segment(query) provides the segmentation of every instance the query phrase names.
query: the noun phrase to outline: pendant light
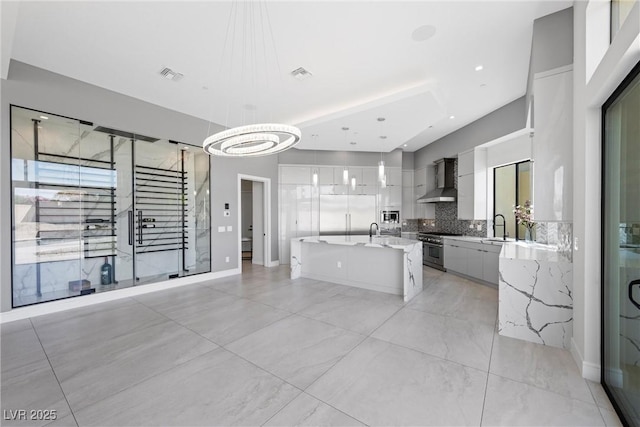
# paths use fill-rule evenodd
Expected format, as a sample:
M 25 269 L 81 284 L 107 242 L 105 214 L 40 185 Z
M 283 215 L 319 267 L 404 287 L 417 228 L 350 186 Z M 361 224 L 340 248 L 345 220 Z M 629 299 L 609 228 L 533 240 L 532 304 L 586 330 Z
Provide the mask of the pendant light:
M 381 184 L 384 182 L 386 187 L 385 171 L 385 164 L 383 158 L 383 153 L 382 149 L 380 153 L 381 157 L 381 158 L 378 164 L 378 178 Z M 380 133 L 380 139 L 387 139 L 385 138 L 387 137 L 382 134 L 382 124 L 385 120 L 385 118 L 384 117 L 380 117 L 376 119 L 379 123 Z M 381 145 L 382 147 L 382 142 Z
M 347 155 L 345 151 L 345 164 L 343 170 L 343 185 L 348 185 L 349 183 L 349 171 L 347 165 Z M 344 143 L 345 149 L 346 150 L 347 134 L 347 131 L 350 129 L 347 127 L 341 127 L 344 132 Z
M 317 156 L 317 150 L 318 149 L 314 150 L 314 166 L 312 176 L 312 183 L 313 187 L 318 187 L 318 177 Z M 314 141 L 314 147 L 317 147 L 317 140 L 318 134 L 313 134 L 312 137 Z
M 224 65 L 224 58 L 229 54 L 229 76 L 234 75 L 233 64 L 234 53 L 232 48 L 240 44 L 242 61 L 241 70 L 235 70 L 236 74 L 243 76 L 247 75 L 247 81 L 241 82 L 243 88 L 248 87 L 250 91 L 257 92 L 254 85 L 257 80 L 258 70 L 264 75 L 268 77 L 269 73 L 265 54 L 261 55 L 264 59 L 264 64 L 258 64 L 258 51 L 255 46 L 267 46 L 267 38 L 265 34 L 265 29 L 269 33 L 277 66 L 276 73 L 281 74 L 267 8 L 266 1 L 250 2 L 233 1 L 229 18 L 220 63 Z M 229 128 L 206 138 L 203 143 L 203 150 L 211 155 L 227 157 L 253 157 L 279 153 L 296 145 L 301 140 L 301 133 L 298 128 L 287 124 L 271 123 L 258 123 Z M 236 41 L 236 27 L 241 27 L 240 41 Z M 227 40 L 231 41 L 231 53 L 227 52 Z M 242 11 L 238 13 L 239 3 L 243 6 Z M 245 74 L 245 64 L 251 69 Z M 231 87 L 231 76 L 227 83 Z M 274 98 L 267 93 L 267 99 Z M 262 34 L 257 34 L 260 28 Z M 267 82 L 264 87 L 270 87 Z M 261 51 L 266 52 L 266 48 Z

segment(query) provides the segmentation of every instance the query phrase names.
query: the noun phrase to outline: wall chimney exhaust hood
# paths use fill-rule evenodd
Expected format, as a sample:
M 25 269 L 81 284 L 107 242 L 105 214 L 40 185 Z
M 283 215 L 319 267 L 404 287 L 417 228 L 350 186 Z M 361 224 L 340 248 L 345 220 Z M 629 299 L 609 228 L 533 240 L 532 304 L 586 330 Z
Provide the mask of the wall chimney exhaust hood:
M 444 158 L 434 162 L 436 165 L 436 188 L 418 199 L 416 203 L 455 202 L 457 198 L 457 191 L 454 186 L 455 174 L 454 168 L 456 159 L 452 158 Z

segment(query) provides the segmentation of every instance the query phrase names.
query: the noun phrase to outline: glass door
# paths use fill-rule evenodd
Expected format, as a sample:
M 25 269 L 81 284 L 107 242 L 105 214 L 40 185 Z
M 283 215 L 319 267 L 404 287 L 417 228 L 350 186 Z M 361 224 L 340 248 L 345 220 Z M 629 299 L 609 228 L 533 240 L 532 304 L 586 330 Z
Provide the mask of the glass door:
M 602 330 L 602 383 L 620 416 L 628 425 L 640 426 L 640 63 L 603 106 L 604 121 L 603 144 L 603 174 L 602 193 L 603 207 L 602 240 L 603 244 L 602 293 L 603 297 Z
M 188 186 L 186 180 L 187 173 L 182 170 L 182 158 L 178 144 L 166 140 L 142 139 L 138 137 L 133 144 L 135 202 L 134 207 L 134 217 L 135 275 L 137 284 L 161 281 L 182 276 L 183 252 L 188 246 L 188 237 L 185 232 L 185 211 L 188 207 Z

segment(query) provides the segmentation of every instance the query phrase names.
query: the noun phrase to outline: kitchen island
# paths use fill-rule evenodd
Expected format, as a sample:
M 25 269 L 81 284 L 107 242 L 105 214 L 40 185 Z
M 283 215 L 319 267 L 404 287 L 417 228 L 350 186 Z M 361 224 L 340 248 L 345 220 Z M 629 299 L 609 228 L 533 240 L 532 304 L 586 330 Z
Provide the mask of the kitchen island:
M 572 335 L 573 302 L 572 297 L 572 264 L 570 256 L 559 251 L 555 247 L 533 243 L 510 242 L 503 245 L 499 260 L 499 334 L 551 346 L 569 349 Z
M 299 237 L 291 239 L 291 279 L 303 277 L 403 296 L 405 302 L 410 300 L 422 290 L 422 242 L 398 237 L 376 236 L 371 238 L 367 236 L 317 236 Z

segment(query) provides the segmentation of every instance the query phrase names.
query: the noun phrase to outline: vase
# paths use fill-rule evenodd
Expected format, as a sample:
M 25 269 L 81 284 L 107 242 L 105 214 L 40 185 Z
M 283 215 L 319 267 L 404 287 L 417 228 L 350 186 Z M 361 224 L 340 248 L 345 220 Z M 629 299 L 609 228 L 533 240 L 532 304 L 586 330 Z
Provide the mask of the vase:
M 528 227 L 526 227 L 525 230 L 525 242 L 533 242 L 533 229 Z

